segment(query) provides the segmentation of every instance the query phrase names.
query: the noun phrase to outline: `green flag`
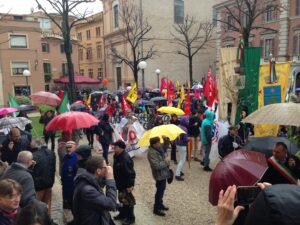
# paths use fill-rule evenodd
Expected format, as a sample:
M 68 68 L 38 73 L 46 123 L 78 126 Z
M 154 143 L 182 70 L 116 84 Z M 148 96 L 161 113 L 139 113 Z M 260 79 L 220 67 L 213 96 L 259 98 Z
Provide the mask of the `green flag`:
M 64 113 L 70 111 L 70 107 L 69 103 L 68 94 L 67 92 L 64 92 L 64 95 L 62 100 L 57 110 L 58 113 Z
M 19 105 L 15 99 L 10 93 L 9 96 L 9 102 L 8 102 L 10 107 L 12 107 L 17 108 Z M 14 112 L 16 113 L 13 113 L 14 118 L 15 117 L 19 115 L 19 112 Z

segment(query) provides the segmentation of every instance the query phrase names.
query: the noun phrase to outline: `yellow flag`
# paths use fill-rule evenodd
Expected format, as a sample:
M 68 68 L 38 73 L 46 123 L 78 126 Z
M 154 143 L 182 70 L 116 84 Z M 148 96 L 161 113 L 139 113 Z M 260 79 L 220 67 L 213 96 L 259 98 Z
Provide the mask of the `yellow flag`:
M 129 102 L 134 103 L 137 99 L 137 86 L 135 82 L 128 94 L 126 98 Z
M 86 103 L 89 107 L 91 103 L 91 95 L 89 95 L 89 96 Z
M 184 87 L 183 85 L 182 85 L 180 93 L 180 100 L 179 100 L 177 108 L 181 108 L 181 106 L 185 96 Z
M 176 92 L 178 93 L 180 90 L 180 84 L 178 80 L 176 82 Z

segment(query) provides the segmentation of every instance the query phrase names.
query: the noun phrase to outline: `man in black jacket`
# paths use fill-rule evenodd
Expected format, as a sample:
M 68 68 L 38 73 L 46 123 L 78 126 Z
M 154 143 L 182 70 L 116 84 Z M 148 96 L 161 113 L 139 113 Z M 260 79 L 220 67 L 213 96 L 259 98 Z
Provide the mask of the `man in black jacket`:
M 127 145 L 122 141 L 120 140 L 114 143 L 113 143 L 115 155 L 114 156 L 114 162 L 113 167 L 114 171 L 114 175 L 118 191 L 118 197 L 120 202 L 123 206 L 119 209 L 120 213 L 114 219 L 118 220 L 120 219 L 124 219 L 123 225 L 129 225 L 134 223 L 135 221 L 134 211 L 135 199 L 132 193 L 134 186 L 136 174 L 134 170 L 134 165 L 133 161 L 129 155 L 125 150 Z
M 56 162 L 55 153 L 48 149 L 44 141 L 40 138 L 37 138 L 32 141 L 31 145 L 33 153 L 33 159 L 36 163 L 32 170 L 32 174 L 36 191 L 37 199 L 47 204 L 48 208 L 48 214 L 51 215 L 51 205 L 52 189 L 55 179 L 55 170 Z
M 86 170 L 84 169 L 78 170 L 77 174 L 74 181 L 75 183 L 75 188 L 73 198 L 73 202 L 74 224 L 79 225 L 110 225 L 111 219 L 109 212 L 111 210 L 115 210 L 117 203 L 117 194 L 116 185 L 114 180 L 113 171 L 112 167 L 106 165 L 105 161 L 102 157 L 98 156 L 93 156 L 86 161 Z M 99 183 L 99 179 L 105 178 L 106 193 L 100 188 Z
M 230 126 L 228 130 L 228 134 L 220 138 L 218 142 L 218 150 L 219 154 L 222 158 L 229 154 L 233 151 L 239 149 L 243 146 L 243 143 L 240 137 L 238 136 L 237 129 L 235 126 Z
M 197 112 L 193 111 L 191 116 L 189 117 L 188 134 L 192 141 L 192 148 L 193 156 L 195 161 L 200 161 L 199 157 L 198 159 L 199 149 L 198 144 L 198 140 L 200 133 L 200 126 L 201 122 L 198 116 Z
M 114 131 L 113 130 L 109 123 L 109 116 L 108 114 L 104 114 L 99 124 L 98 125 L 96 132 L 99 136 L 99 142 L 101 143 L 103 151 L 103 157 L 105 158 L 106 162 L 107 165 L 108 163 L 108 158 L 109 146 L 112 142 L 112 135 Z

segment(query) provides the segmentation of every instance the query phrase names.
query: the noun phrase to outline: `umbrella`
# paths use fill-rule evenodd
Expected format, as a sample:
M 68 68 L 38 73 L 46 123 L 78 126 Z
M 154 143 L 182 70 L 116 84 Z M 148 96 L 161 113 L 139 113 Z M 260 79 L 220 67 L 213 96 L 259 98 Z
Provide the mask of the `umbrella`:
M 160 89 L 158 88 L 154 88 L 156 89 L 152 89 L 151 92 L 158 93 L 160 92 Z
M 10 107 L 6 107 L 8 108 L 1 108 L 0 111 L 0 115 L 5 115 L 18 111 L 18 109 L 16 108 Z
M 79 100 L 78 100 L 73 103 L 71 104 L 84 104 L 83 101 Z
M 162 106 L 164 107 L 160 107 L 157 111 L 163 113 L 170 114 L 174 114 L 180 116 L 181 116 L 185 115 L 184 111 L 180 109 L 174 107 L 168 106 Z
M 155 102 L 163 101 L 167 101 L 167 99 L 163 97 L 153 97 L 155 98 L 151 98 L 150 101 Z
M 197 85 L 193 85 L 191 89 L 203 89 L 203 86 L 200 84 L 195 84 Z
M 14 128 L 12 127 L 17 127 L 22 130 L 24 130 L 26 125 L 32 122 L 28 119 L 24 117 L 5 117 L 1 119 L 0 120 L 0 130 L 5 129 Z
M 87 107 L 83 104 L 77 104 L 73 103 L 70 107 L 70 109 L 74 111 L 84 109 Z
M 70 131 L 74 129 L 87 128 L 88 128 L 95 125 L 99 123 L 99 121 L 97 118 L 90 114 L 85 112 L 80 112 L 73 111 L 69 112 L 63 113 L 55 117 L 50 121 L 46 127 L 46 130 L 59 130 Z
M 38 109 L 42 112 L 52 111 L 55 112 L 55 108 L 52 106 L 42 104 L 38 104 L 40 105 L 37 105 Z
M 154 106 L 154 103 L 150 101 L 142 99 L 138 100 L 133 104 L 137 105 L 152 106 Z
M 275 104 L 271 104 L 263 107 L 259 109 L 252 113 L 243 120 L 243 122 L 255 124 L 274 124 L 290 126 L 300 126 L 300 104 L 294 103 L 277 103 Z
M 138 143 L 138 145 L 142 147 L 151 145 L 150 144 L 150 141 L 149 143 L 150 138 L 156 137 L 160 137 L 160 138 L 162 142 L 162 136 L 166 136 L 167 137 L 172 141 L 176 139 L 179 135 L 185 133 L 182 129 L 177 126 L 173 124 L 169 124 L 167 125 L 163 125 L 157 126 L 145 132 L 142 136 Z
M 262 153 L 245 150 L 236 150 L 226 156 L 223 160 L 218 163 L 216 167 L 213 171 L 210 178 L 209 189 L 209 200 L 212 205 L 217 205 L 218 201 L 219 193 L 222 189 L 225 190 L 229 186 L 234 184 L 238 186 L 251 186 L 256 184 L 261 178 L 264 174 L 268 167 L 268 165 L 265 157 Z
M 34 101 L 35 103 L 39 103 L 54 106 L 58 106 L 60 104 L 61 100 L 58 96 L 52 93 L 43 91 L 39 91 L 31 95 L 30 96 L 33 102 Z
M 17 107 L 18 111 L 23 112 L 29 112 L 34 111 L 38 108 L 37 107 L 32 105 L 28 105 L 22 104 L 24 105 L 21 105 Z
M 288 148 L 289 153 L 293 154 L 294 155 L 297 153 L 298 149 L 298 148 L 295 144 L 291 143 L 289 139 L 284 137 L 250 137 L 249 142 L 244 148 L 245 149 L 251 150 L 263 153 L 268 157 L 272 156 L 272 150 L 274 146 L 277 142 L 282 142 L 286 144 Z

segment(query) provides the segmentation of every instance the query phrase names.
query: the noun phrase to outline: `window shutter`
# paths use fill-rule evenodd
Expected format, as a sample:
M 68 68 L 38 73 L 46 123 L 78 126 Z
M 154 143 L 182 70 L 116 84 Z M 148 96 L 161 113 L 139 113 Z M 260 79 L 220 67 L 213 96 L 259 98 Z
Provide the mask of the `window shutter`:
M 276 40 L 274 37 L 272 40 L 272 48 L 271 52 L 275 58 L 275 55 L 276 57 L 278 53 L 277 52 L 277 46 L 278 48 Z
M 293 55 L 297 55 L 297 51 L 298 53 L 297 49 L 298 39 L 298 35 L 294 35 L 293 38 Z
M 265 46 L 264 45 L 264 40 L 262 40 L 264 39 L 260 40 L 261 52 L 261 57 L 264 58 L 265 58 L 264 51 Z

